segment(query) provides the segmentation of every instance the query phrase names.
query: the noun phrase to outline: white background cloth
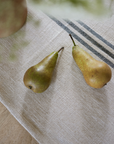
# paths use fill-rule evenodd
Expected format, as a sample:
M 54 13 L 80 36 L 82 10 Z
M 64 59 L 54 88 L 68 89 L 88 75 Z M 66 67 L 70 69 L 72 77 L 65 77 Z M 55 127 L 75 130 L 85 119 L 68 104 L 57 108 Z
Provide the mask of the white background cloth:
M 113 144 L 114 140 L 114 68 L 112 68 L 112 78 L 110 82 L 104 87 L 100 89 L 94 89 L 87 85 L 80 70 L 73 59 L 72 54 L 72 48 L 73 44 L 67 32 L 50 18 L 43 13 L 38 11 L 37 16 L 29 10 L 27 21 L 23 28 L 13 35 L 6 38 L 0 39 L 1 60 L 0 65 L 0 100 L 23 127 L 41 144 Z M 64 46 L 64 50 L 60 52 L 56 66 L 53 75 L 51 83 L 48 89 L 44 92 L 40 94 L 36 94 L 24 86 L 23 79 L 24 74 L 28 68 L 38 63 L 49 54 L 54 51 L 60 50 L 59 49 Z M 92 22 L 94 21 L 85 22 L 88 26 L 114 46 L 114 16 L 113 16 L 104 22 Z M 82 39 L 90 46 L 113 63 L 114 65 L 114 59 L 109 55 L 101 50 L 89 40 L 84 36 L 78 32 L 64 21 L 62 19 L 61 22 Z M 79 22 L 74 21 L 73 23 L 83 30 L 87 34 L 99 43 L 114 55 L 114 50 L 78 23 Z M 86 48 L 81 42 L 75 39 L 76 44 L 77 44 L 93 56 L 94 58 L 103 61 L 98 56 L 91 51 Z M 10 54 L 13 58 L 14 53 L 16 55 L 16 59 L 13 61 L 10 60 Z

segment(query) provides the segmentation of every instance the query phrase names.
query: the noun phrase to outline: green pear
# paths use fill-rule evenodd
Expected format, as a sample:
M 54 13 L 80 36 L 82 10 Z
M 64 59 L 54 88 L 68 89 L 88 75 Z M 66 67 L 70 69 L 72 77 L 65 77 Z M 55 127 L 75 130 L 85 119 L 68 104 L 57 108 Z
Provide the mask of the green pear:
M 59 51 L 58 51 L 55 51 L 50 54 L 42 60 L 42 61 L 35 65 L 29 68 L 25 73 L 23 80 L 26 87 L 30 89 L 34 92 L 37 93 L 41 93 L 45 91 L 49 86 L 50 85 L 53 72 L 54 69 L 57 61 L 58 55 L 59 52 L 60 51 L 64 48 L 63 46 Z
M 71 38 L 73 42 L 74 46 L 72 48 L 72 54 L 74 59 L 76 63 L 80 69 L 83 75 L 85 80 L 88 85 L 94 88 L 101 88 L 108 83 L 111 79 L 112 74 L 111 69 L 105 62 L 99 61 L 95 59 L 85 51 L 77 45 L 75 43 L 70 33 L 69 35 Z

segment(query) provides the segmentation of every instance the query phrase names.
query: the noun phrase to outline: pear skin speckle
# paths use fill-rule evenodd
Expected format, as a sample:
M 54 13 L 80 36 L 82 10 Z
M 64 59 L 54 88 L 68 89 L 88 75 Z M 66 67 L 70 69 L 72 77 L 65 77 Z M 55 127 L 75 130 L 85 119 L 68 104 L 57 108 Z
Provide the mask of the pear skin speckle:
M 71 35 L 70 36 L 74 44 L 74 46 L 72 48 L 72 55 L 76 63 L 82 72 L 83 75 L 85 80 L 88 85 L 94 88 L 101 88 L 105 85 L 111 80 L 112 74 L 111 68 L 105 63 L 101 61 L 99 61 L 95 59 L 85 51 L 82 49 L 77 45 L 75 43 Z
M 58 56 L 58 52 L 59 52 L 65 47 L 62 47 L 59 51 L 55 51 L 50 54 L 42 60 L 42 61 L 35 65 L 31 67 L 25 72 L 24 76 L 23 81 L 26 87 L 30 89 L 34 92 L 37 93 L 41 93 L 45 91 L 49 86 L 50 85 L 53 72 L 56 65 L 57 60 Z

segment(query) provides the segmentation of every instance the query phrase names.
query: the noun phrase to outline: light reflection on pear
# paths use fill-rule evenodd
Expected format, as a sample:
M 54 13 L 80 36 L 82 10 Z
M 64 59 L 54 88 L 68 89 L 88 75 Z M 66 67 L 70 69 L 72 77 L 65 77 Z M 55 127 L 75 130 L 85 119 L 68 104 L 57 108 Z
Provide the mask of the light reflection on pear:
M 105 62 L 99 61 L 95 59 L 85 51 L 77 45 L 75 43 L 70 33 L 69 35 L 71 38 L 73 42 L 74 46 L 72 48 L 72 55 L 76 63 L 82 72 L 83 75 L 85 80 L 88 85 L 94 88 L 101 88 L 107 84 L 111 79 L 112 74 L 111 69 Z
M 53 52 L 43 59 L 42 61 L 35 65 L 29 68 L 26 72 L 23 79 L 25 86 L 30 89 L 34 92 L 37 93 L 41 93 L 45 91 L 49 86 L 50 85 L 53 72 L 54 68 L 55 68 L 58 56 L 58 53 L 63 49 L 65 48 L 63 46 L 60 50 L 56 51 Z

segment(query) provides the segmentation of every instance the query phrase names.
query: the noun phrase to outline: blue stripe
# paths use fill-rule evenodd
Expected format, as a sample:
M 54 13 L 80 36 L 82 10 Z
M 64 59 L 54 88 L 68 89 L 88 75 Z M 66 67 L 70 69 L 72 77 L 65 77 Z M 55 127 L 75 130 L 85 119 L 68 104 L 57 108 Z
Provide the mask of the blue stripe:
M 90 32 L 99 39 L 107 45 L 114 50 L 114 45 L 113 45 L 109 42 L 106 40 L 101 36 L 97 33 L 84 23 L 82 21 L 78 20 L 77 22 Z
M 62 23 L 58 20 L 56 18 L 50 17 L 53 21 L 54 21 L 62 28 L 68 33 L 72 35 L 76 40 L 77 38 L 77 42 L 78 41 L 87 48 L 100 58 L 109 65 L 113 68 L 114 68 L 114 64 L 109 60 L 102 55 L 90 46 L 78 36 L 67 27 Z
M 76 30 L 81 34 L 87 39 L 93 43 L 95 45 L 101 50 L 111 57 L 112 58 L 114 59 L 114 54 L 113 54 L 100 44 L 92 38 L 82 30 L 72 22 L 68 20 L 65 20 L 68 24 Z

